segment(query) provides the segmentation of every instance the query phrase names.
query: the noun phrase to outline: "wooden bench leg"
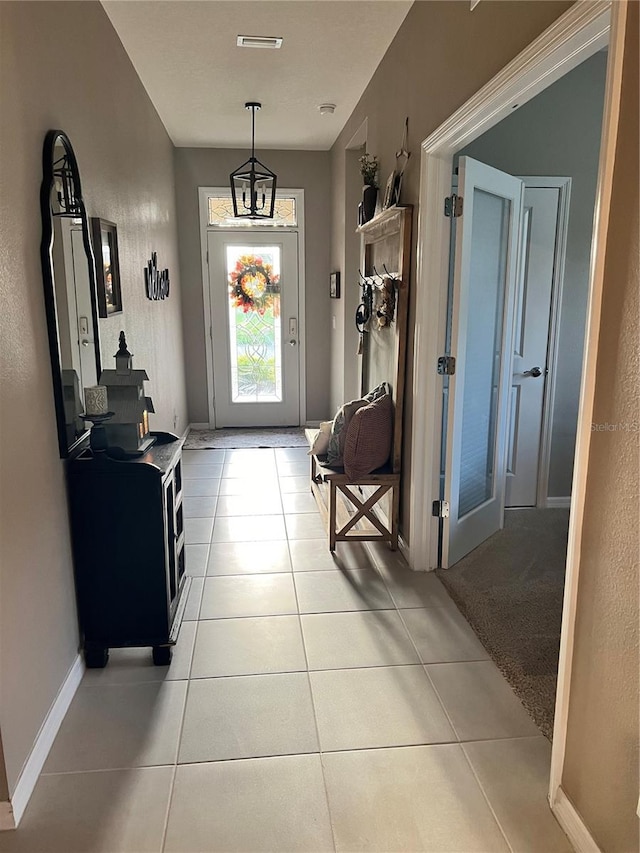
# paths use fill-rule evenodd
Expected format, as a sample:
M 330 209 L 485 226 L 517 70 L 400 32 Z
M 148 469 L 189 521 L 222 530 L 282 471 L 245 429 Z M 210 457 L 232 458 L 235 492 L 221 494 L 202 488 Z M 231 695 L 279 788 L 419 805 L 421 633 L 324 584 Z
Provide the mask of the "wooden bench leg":
M 336 546 L 336 518 L 337 512 L 336 508 L 337 502 L 337 490 L 336 485 L 331 479 L 329 485 L 329 550 L 334 553 Z
M 393 552 L 398 549 L 399 515 L 400 491 L 399 481 L 392 486 L 391 526 L 391 533 L 390 548 Z

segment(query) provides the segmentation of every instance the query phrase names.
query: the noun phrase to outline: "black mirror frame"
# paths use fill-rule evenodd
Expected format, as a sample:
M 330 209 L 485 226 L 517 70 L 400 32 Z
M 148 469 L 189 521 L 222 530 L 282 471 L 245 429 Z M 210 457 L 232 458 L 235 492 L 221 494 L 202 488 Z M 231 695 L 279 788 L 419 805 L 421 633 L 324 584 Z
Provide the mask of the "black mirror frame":
M 54 186 L 55 147 L 59 142 L 64 147 L 72 177 L 78 209 L 82 224 L 82 236 L 88 267 L 96 364 L 96 375 L 99 381 L 101 369 L 94 254 L 90 238 L 88 220 L 84 204 L 78 167 L 72 145 L 68 137 L 62 130 L 52 129 L 46 133 L 43 149 L 43 177 L 40 193 L 40 203 L 42 223 L 42 236 L 40 248 L 46 314 L 60 457 L 65 459 L 76 452 L 90 434 L 88 429 L 70 445 L 67 443 L 59 341 L 52 252 L 54 230 L 51 197 Z M 79 215 L 74 212 L 74 219 Z

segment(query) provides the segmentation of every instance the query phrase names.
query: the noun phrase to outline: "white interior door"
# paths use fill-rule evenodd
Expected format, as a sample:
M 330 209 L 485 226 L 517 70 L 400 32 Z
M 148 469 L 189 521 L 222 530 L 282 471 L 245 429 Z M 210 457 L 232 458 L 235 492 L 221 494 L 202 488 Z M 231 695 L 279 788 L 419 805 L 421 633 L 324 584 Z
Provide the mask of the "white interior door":
M 552 294 L 556 253 L 560 191 L 558 187 L 525 187 L 521 245 L 521 262 L 516 295 L 513 369 L 510 393 L 510 421 L 507 460 L 505 507 L 533 507 L 537 505 L 538 475 L 539 469 L 550 324 Z
M 450 327 L 451 354 L 456 358 L 455 372 L 449 379 L 444 482 L 444 498 L 449 504 L 449 516 L 442 521 L 442 566 L 446 567 L 454 563 L 503 526 L 505 490 L 505 471 L 513 324 L 513 311 L 518 265 L 519 238 L 524 185 L 521 180 L 467 157 L 461 157 L 459 163 L 459 193 L 463 199 L 463 213 L 457 224 Z
M 232 233 L 217 231 L 208 233 L 208 259 L 213 355 L 215 427 L 290 426 L 299 424 L 299 394 L 298 235 L 292 232 L 272 233 Z

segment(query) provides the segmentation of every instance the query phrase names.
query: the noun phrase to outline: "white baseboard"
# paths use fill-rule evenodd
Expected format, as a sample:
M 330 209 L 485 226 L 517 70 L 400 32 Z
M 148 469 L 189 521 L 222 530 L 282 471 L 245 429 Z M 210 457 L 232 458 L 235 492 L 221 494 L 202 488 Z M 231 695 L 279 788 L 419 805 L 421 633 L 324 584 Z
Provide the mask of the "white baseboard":
M 591 835 L 581 816 L 560 786 L 551 804 L 552 812 L 577 853 L 602 853 L 601 849 Z
M 214 428 L 207 422 L 200 423 L 195 421 L 194 423 L 190 423 L 188 429 L 189 431 L 194 430 L 208 430 Z
M 409 545 L 400 533 L 398 536 L 398 547 L 402 555 L 405 559 L 409 567 L 414 570 L 410 562 L 410 552 Z
M 85 669 L 83 658 L 78 654 L 65 679 L 43 723 L 27 760 L 22 770 L 11 799 L 11 803 L 14 826 L 9 828 L 16 828 L 23 815 L 59 729 L 83 676 Z
M 562 497 L 547 497 L 545 501 L 545 507 L 547 508 L 570 509 L 571 505 L 571 496 L 564 496 Z

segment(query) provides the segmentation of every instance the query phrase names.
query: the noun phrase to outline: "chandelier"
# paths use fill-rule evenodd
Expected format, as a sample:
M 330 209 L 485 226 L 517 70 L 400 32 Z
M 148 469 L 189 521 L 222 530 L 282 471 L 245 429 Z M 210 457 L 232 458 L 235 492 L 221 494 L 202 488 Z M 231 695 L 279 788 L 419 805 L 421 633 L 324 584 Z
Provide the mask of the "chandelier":
M 277 176 L 255 157 L 255 112 L 261 109 L 261 104 L 257 102 L 246 102 L 244 108 L 252 112 L 252 130 L 251 157 L 230 175 L 230 181 L 234 214 L 234 218 L 265 219 L 272 219 L 274 215 Z

